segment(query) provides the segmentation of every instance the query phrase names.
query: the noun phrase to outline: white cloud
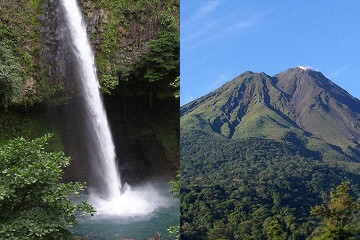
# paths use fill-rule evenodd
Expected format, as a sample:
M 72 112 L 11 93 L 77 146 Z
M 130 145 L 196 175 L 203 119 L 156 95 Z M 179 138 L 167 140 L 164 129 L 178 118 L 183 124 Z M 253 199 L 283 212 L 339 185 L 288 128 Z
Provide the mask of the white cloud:
M 213 11 L 219 6 L 220 2 L 219 0 L 212 0 L 214 1 L 210 1 L 205 4 L 206 5 L 201 6 L 199 10 L 198 11 L 198 16 L 203 16 Z
M 219 8 L 219 1 L 213 1 L 206 5 L 205 5 L 198 10 L 196 15 L 198 19 L 194 20 L 195 18 L 182 25 L 182 33 L 181 40 L 184 45 L 193 48 L 208 44 L 215 41 L 219 41 L 226 38 L 226 37 L 233 36 L 237 37 L 255 29 L 262 22 L 265 17 L 271 13 L 274 9 L 264 10 L 258 10 L 250 11 L 245 14 L 240 14 L 238 9 L 228 13 L 225 13 L 220 7 L 219 11 L 213 14 L 211 12 L 215 10 L 215 8 Z M 205 17 L 200 17 L 202 15 Z
M 305 71 L 310 70 L 320 72 L 319 70 L 313 67 L 309 66 L 297 66 L 297 68 L 299 68 Z
M 193 27 L 198 25 L 200 23 L 204 22 L 204 17 L 206 19 L 208 15 L 209 15 L 214 11 L 220 6 L 220 0 L 213 0 L 208 2 L 207 3 L 202 5 L 197 9 L 196 9 L 194 14 L 186 19 L 182 19 L 181 22 L 181 27 L 183 31 L 187 31 L 188 29 L 192 29 Z M 207 22 L 208 18 L 207 20 L 205 22 Z

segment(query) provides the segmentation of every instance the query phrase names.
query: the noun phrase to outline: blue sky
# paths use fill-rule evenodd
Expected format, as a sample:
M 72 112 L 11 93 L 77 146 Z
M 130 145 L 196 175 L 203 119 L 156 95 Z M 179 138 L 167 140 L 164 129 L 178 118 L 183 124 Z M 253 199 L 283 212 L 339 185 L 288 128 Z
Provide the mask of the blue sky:
M 272 76 L 289 68 L 300 65 L 311 66 L 321 71 L 324 75 L 356 97 L 360 99 L 360 1 L 356 0 L 341 1 L 337 0 L 294 0 L 290 1 L 278 0 L 269 1 L 261 0 L 181 0 L 181 106 L 214 90 L 245 71 L 264 72 Z

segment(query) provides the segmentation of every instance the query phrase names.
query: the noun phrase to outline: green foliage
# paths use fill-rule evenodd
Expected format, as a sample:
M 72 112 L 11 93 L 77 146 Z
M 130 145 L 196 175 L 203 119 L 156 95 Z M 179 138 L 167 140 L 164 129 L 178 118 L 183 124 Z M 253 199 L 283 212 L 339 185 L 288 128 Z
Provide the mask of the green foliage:
M 17 1 L 6 1 L 1 3 L 0 28 L 0 37 L 1 41 L 0 48 L 0 70 L 1 74 L 0 85 L 0 107 L 21 106 L 27 107 L 43 101 L 44 92 L 42 92 L 44 86 L 41 85 L 42 71 L 42 67 L 40 63 L 40 58 L 42 49 L 41 24 L 38 18 L 42 11 L 41 7 L 43 0 L 21 0 Z
M 230 231 L 228 231 L 228 227 L 226 225 L 223 221 L 217 221 L 216 223 L 215 221 L 213 228 L 211 228 L 208 234 L 208 239 L 211 240 L 224 240 L 231 239 L 232 237 L 230 233 Z
M 180 173 L 178 173 L 175 181 L 170 181 L 170 184 L 172 187 L 170 191 L 170 192 L 174 194 L 175 197 L 179 198 L 180 196 Z M 172 239 L 176 239 L 176 240 L 180 239 L 180 226 L 172 226 L 167 229 L 167 230 L 169 234 L 172 238 Z
M 330 201 L 327 206 L 323 205 L 318 205 L 311 209 L 311 214 L 316 217 L 322 220 L 323 225 L 320 229 L 315 232 L 313 240 L 332 240 L 345 239 L 343 240 L 352 239 L 358 239 L 355 237 L 360 236 L 360 230 L 355 227 L 354 222 L 356 215 L 360 210 L 360 204 L 353 199 L 350 194 L 350 182 L 342 182 L 336 189 L 336 191 L 332 192 L 330 196 Z M 360 219 L 357 219 L 358 222 Z
M 170 192 L 174 194 L 175 196 L 175 197 L 179 198 L 180 196 L 180 173 L 178 173 L 176 177 L 176 180 L 174 181 L 170 181 L 171 187 L 172 185 L 172 188 Z
M 147 82 L 155 84 L 159 90 L 158 96 L 159 95 L 164 92 L 169 92 L 169 85 L 174 89 L 172 95 L 176 95 L 176 93 L 179 89 L 179 78 L 180 55 L 179 51 L 180 45 L 180 34 L 178 25 L 173 15 L 166 12 L 161 13 L 161 29 L 157 36 L 157 38 L 149 42 L 149 51 L 143 58 L 142 63 L 142 67 L 145 71 L 144 77 Z
M 0 104 L 6 108 L 11 105 L 18 103 L 21 100 L 20 95 L 22 91 L 23 85 L 23 80 L 21 71 L 21 67 L 19 63 L 21 60 L 15 56 L 8 43 L 4 40 L 0 42 Z
M 76 223 L 75 214 L 79 212 L 93 213 L 93 207 L 84 202 L 77 204 L 68 199 L 70 195 L 78 196 L 85 187 L 85 183 L 59 183 L 60 179 L 63 173 L 62 168 L 68 166 L 70 159 L 65 156 L 63 152 L 49 152 L 45 151 L 46 146 L 52 135 L 48 134 L 44 136 L 30 141 L 23 138 L 18 138 L 11 141 L 7 144 L 0 147 L 0 226 L 0 239 L 64 239 L 66 240 L 75 238 L 67 229 Z
M 300 144 L 296 145 L 288 142 L 279 142 L 267 139 L 255 138 L 240 140 L 229 140 L 221 136 L 210 136 L 197 129 L 190 132 L 181 132 L 181 139 L 181 234 L 181 239 L 228 239 L 303 239 L 310 236 L 317 224 L 309 214 L 310 208 L 325 201 L 327 194 L 331 188 L 342 182 L 344 178 L 359 183 L 360 176 L 339 168 L 328 166 L 318 153 L 310 151 Z M 355 184 L 354 189 L 359 190 L 359 184 Z
M 173 91 L 173 96 L 176 98 L 180 98 L 180 77 L 181 76 L 177 77 L 174 81 L 169 84 L 169 88 L 170 86 L 173 90 L 172 93 Z
M 104 93 L 110 94 L 113 89 L 118 85 L 118 79 L 115 61 L 115 56 L 120 44 L 120 36 L 119 27 L 124 20 L 124 18 L 121 13 L 123 12 L 124 8 L 124 1 L 102 1 L 99 5 L 111 11 L 111 14 L 108 15 L 108 22 L 106 23 L 104 31 L 101 34 L 102 41 L 100 51 L 96 54 L 97 65 L 99 73 L 99 77 L 101 89 Z
M 167 230 L 171 238 L 171 239 L 176 240 L 180 239 L 180 226 L 172 226 L 167 229 Z
M 101 78 L 101 88 L 103 92 L 109 94 L 111 93 L 111 89 L 114 89 L 118 84 L 118 77 L 110 74 L 103 74 Z
M 270 217 L 264 221 L 263 228 L 265 232 L 268 239 L 271 240 L 278 240 L 287 239 L 287 234 L 284 230 L 283 227 L 278 219 Z
M 178 97 L 179 89 L 179 51 L 179 30 L 177 18 L 178 18 L 178 0 L 173 0 L 164 2 L 157 0 L 150 1 L 146 0 L 127 1 L 120 0 L 116 1 L 94 1 L 97 7 L 105 9 L 105 18 L 100 24 L 104 30 L 100 32 L 101 43 L 96 54 L 96 59 L 102 91 L 108 94 L 118 93 L 130 95 L 154 95 L 160 98 L 168 97 L 173 95 Z M 149 31 L 142 31 L 146 28 L 152 29 Z M 121 41 L 126 40 L 127 44 Z
M 30 1 L 33 8 L 34 9 L 39 10 L 40 9 L 42 4 L 43 4 L 43 0 L 32 0 Z
M 153 39 L 153 34 L 157 31 L 159 24 L 161 33 L 174 31 L 169 18 L 162 15 L 174 16 L 178 17 L 179 0 L 174 0 L 166 1 L 154 0 L 150 1 L 144 0 L 127 1 L 123 0 L 109 1 L 103 1 L 93 0 L 97 8 L 101 8 L 105 10 L 105 15 L 104 19 L 100 24 L 103 30 L 100 34 L 101 43 L 96 54 L 96 59 L 102 91 L 108 94 L 114 93 L 119 84 L 119 80 L 128 80 L 131 75 L 139 76 L 142 80 L 147 71 L 138 74 L 139 58 L 143 58 L 146 51 L 150 46 L 149 37 Z M 149 70 L 149 76 L 158 75 L 153 70 Z M 141 32 L 145 28 L 151 28 L 150 33 Z M 134 90 L 134 94 L 141 95 L 144 89 L 140 92 Z M 130 42 L 123 45 L 123 40 Z M 157 21 L 161 18 L 161 22 Z M 177 31 L 179 35 L 179 29 Z

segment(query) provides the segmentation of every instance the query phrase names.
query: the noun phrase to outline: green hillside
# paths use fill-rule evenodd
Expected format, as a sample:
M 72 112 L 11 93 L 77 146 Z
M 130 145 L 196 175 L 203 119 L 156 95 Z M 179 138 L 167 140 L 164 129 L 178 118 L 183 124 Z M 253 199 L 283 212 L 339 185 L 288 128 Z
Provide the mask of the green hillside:
M 182 239 L 307 239 L 321 223 L 309 215 L 312 207 L 329 201 L 329 192 L 345 180 L 350 180 L 355 194 L 359 193 L 360 181 L 360 158 L 353 149 L 359 149 L 358 130 L 343 125 L 356 123 L 359 113 L 350 109 L 360 109 L 360 102 L 332 83 L 319 72 L 290 69 L 284 73 L 271 77 L 263 73 L 246 72 L 213 92 L 182 107 L 181 112 L 181 170 L 182 178 L 181 217 Z M 329 104 L 325 105 L 319 96 L 318 92 L 327 97 Z M 301 84 L 314 87 L 299 89 L 299 78 Z M 329 141 L 328 128 L 333 136 Z

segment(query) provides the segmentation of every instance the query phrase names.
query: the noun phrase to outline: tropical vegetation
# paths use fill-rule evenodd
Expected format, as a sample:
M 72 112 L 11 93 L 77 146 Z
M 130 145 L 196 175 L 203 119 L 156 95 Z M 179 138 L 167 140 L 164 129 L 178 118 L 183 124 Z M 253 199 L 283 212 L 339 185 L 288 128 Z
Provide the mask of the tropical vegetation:
M 51 140 L 52 135 L 48 134 L 33 140 L 27 140 L 23 138 L 17 138 L 0 147 L 0 209 L 1 213 L 0 218 L 0 239 L 11 239 L 15 240 L 20 239 L 28 240 L 35 239 L 62 239 L 67 240 L 76 238 L 68 229 L 76 224 L 76 215 L 80 212 L 91 214 L 95 211 L 90 205 L 84 202 L 78 203 L 69 198 L 77 196 L 85 189 L 85 183 L 62 183 L 61 178 L 64 171 L 61 169 L 69 165 L 70 159 L 62 152 L 51 152 L 48 145 Z

